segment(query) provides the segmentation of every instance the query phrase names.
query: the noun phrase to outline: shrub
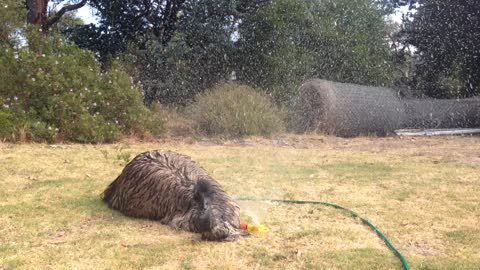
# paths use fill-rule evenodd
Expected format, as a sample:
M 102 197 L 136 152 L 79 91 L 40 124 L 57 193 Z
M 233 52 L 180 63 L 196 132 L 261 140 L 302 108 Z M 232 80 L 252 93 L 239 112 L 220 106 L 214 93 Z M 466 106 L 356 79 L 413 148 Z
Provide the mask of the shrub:
M 274 106 L 269 97 L 245 85 L 241 85 L 234 83 L 224 83 L 198 96 L 195 103 L 191 105 L 188 110 L 199 132 L 208 135 L 220 136 L 228 138 L 255 135 L 268 135 L 284 130 L 283 115 L 278 108 Z
M 144 106 L 141 91 L 132 81 L 120 64 L 113 62 L 109 70 L 102 70 L 93 53 L 82 50 L 54 35 L 48 38 L 39 37 L 37 33 L 30 31 L 28 35 L 28 47 L 0 49 L 0 82 L 0 112 L 9 114 L 10 118 L 3 114 L 1 125 L 13 124 L 14 133 L 24 132 L 29 140 L 52 142 L 59 140 L 93 143 L 111 142 L 117 139 L 121 133 L 131 135 L 142 135 L 148 132 L 157 135 L 163 122 L 152 123 L 158 119 L 151 118 L 149 109 Z M 11 125 L 0 134 L 0 138 L 10 139 Z M 19 137 L 18 134 L 13 136 L 13 140 Z
M 118 138 L 119 134 L 119 129 L 114 125 L 104 120 L 103 116 L 97 116 L 86 113 L 80 116 L 72 125 L 72 130 L 73 134 L 72 139 L 78 142 L 85 143 L 109 143 L 114 142 Z
M 15 127 L 13 123 L 13 119 L 12 115 L 6 112 L 4 112 L 0 111 L 0 138 L 11 138 L 15 132 Z
M 26 134 L 28 139 L 32 141 L 38 142 L 42 142 L 53 143 L 57 140 L 58 132 L 58 128 L 50 126 L 47 124 L 43 122 L 38 121 L 34 123 L 28 122 L 22 127 L 26 130 L 27 134 Z
M 165 123 L 164 127 L 164 131 L 166 136 L 175 137 L 190 137 L 195 136 L 195 132 L 192 119 L 190 119 L 189 115 L 185 113 L 185 106 L 164 105 L 166 104 L 155 103 L 153 105 L 152 112 L 154 112 L 154 116 L 159 118 L 163 122 Z

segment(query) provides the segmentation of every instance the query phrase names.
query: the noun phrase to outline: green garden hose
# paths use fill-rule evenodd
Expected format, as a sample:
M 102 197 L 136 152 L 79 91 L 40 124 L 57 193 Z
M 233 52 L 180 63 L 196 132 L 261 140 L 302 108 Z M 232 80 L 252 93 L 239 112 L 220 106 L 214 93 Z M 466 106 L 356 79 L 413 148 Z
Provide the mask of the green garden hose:
M 362 222 L 364 224 L 371 228 L 384 242 L 388 247 L 400 260 L 405 270 L 411 270 L 405 258 L 393 245 L 384 234 L 379 231 L 374 225 L 367 220 L 361 217 L 355 212 L 338 205 L 326 202 L 314 201 L 292 200 L 270 199 L 246 198 L 239 198 L 236 200 L 245 201 L 257 201 L 274 202 L 296 204 L 312 204 L 329 206 L 338 209 L 348 212 L 351 216 L 355 218 L 359 218 Z

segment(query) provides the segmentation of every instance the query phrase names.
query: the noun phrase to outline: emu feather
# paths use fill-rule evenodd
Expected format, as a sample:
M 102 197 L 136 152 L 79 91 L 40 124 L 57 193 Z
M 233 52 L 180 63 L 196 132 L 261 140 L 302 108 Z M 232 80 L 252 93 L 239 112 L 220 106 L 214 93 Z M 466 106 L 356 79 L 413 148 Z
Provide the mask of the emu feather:
M 108 187 L 103 194 L 103 199 L 111 208 L 119 211 L 128 216 L 158 220 L 163 224 L 188 231 L 202 234 L 202 239 L 209 240 L 233 240 L 246 233 L 239 229 L 240 220 L 239 215 L 240 208 L 222 188 L 219 183 L 209 176 L 205 170 L 199 166 L 187 156 L 174 152 L 158 150 L 139 154 L 124 168 L 122 172 Z

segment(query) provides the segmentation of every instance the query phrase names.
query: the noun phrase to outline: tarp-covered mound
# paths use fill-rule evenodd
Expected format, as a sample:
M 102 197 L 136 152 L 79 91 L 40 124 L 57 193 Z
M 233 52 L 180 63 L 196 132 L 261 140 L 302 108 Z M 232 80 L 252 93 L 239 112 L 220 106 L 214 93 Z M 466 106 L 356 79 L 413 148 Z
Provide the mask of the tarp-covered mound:
M 291 125 L 296 132 L 318 132 L 346 137 L 370 134 L 385 135 L 391 133 L 396 129 L 405 128 L 432 128 L 471 127 L 479 125 L 480 105 L 480 99 L 446 100 L 420 99 L 401 99 L 395 91 L 389 88 L 373 87 L 351 84 L 339 83 L 323 80 L 315 79 L 306 82 L 300 87 L 298 95 L 294 103 Z

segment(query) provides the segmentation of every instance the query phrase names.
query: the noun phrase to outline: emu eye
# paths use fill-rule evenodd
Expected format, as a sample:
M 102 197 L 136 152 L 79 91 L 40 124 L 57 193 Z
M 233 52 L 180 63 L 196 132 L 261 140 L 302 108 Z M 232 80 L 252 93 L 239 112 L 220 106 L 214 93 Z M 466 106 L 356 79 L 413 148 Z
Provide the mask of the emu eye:
M 198 194 L 195 194 L 193 198 L 196 203 L 201 207 L 205 206 L 204 205 L 204 201 L 201 195 L 200 197 Z

